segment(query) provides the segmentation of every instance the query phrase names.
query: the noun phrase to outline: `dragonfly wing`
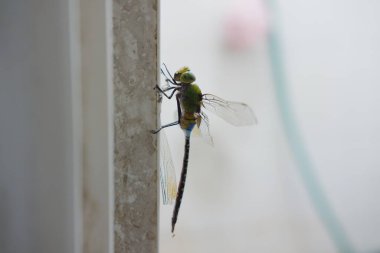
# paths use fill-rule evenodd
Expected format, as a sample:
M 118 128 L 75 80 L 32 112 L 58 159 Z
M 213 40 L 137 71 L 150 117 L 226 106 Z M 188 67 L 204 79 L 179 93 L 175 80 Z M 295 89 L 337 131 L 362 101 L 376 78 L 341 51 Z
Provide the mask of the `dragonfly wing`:
M 160 163 L 160 186 L 161 186 L 163 205 L 172 204 L 176 197 L 177 193 L 177 185 L 176 181 L 175 168 L 173 164 L 172 158 L 165 131 L 161 131 L 160 134 L 160 159 L 159 157 Z
M 200 121 L 199 128 L 201 136 L 204 141 L 212 146 L 214 146 L 214 144 L 212 136 L 210 133 L 209 125 L 209 121 L 208 117 L 205 113 L 201 112 L 200 115 L 201 119 Z
M 258 123 L 255 115 L 251 108 L 245 103 L 228 101 L 214 95 L 210 94 L 204 94 L 202 100 L 202 104 L 205 109 L 215 114 L 229 123 L 233 125 L 238 126 L 252 125 Z

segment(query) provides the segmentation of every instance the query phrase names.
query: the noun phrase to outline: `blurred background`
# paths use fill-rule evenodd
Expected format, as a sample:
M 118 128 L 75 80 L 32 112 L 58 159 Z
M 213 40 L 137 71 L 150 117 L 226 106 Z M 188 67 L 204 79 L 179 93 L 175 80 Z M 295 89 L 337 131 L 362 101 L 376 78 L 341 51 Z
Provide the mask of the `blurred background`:
M 322 252 L 367 253 L 380 252 L 380 132 L 380 121 L 377 110 L 380 106 L 380 15 L 380 1 L 372 0 L 266 0 L 160 0 L 160 58 L 172 72 L 185 65 L 190 66 L 203 93 L 211 93 L 228 100 L 245 102 L 253 108 L 258 120 L 257 126 L 236 128 L 208 113 L 215 146 L 211 147 L 200 138 L 192 138 L 187 183 L 174 238 L 169 231 L 173 206 L 160 206 L 160 252 L 203 252 L 318 253 Z M 112 252 L 113 240 L 112 213 L 112 146 L 112 132 L 111 93 L 112 84 L 111 1 L 48 0 L 0 1 L 0 252 L 83 252 L 83 225 L 95 240 L 90 243 L 95 249 L 88 252 Z M 82 172 L 91 174 L 101 217 L 82 213 Z M 178 176 L 182 166 L 184 135 L 178 126 L 166 130 Z M 172 122 L 175 117 L 175 102 L 163 100 L 162 123 Z M 93 164 L 83 164 L 83 143 L 91 150 Z M 81 87 L 85 87 L 89 100 L 82 101 Z M 82 225 L 85 217 L 90 217 L 94 223 Z M 90 126 L 81 133 L 83 121 Z
M 380 252 L 380 200 L 379 196 L 380 162 L 380 122 L 376 109 L 380 107 L 380 70 L 380 34 L 379 1 L 337 0 L 304 1 L 296 0 L 279 1 L 244 0 L 166 0 L 161 2 L 161 59 L 172 72 L 185 65 L 190 67 L 204 93 L 211 93 L 228 100 L 247 102 L 253 109 L 259 121 L 257 126 L 236 128 L 208 113 L 215 146 L 211 147 L 199 138 L 192 138 L 192 142 L 186 187 L 174 238 L 170 234 L 171 206 L 161 206 L 160 248 L 162 252 Z M 179 127 L 166 129 L 178 178 L 182 164 L 184 136 Z M 175 101 L 164 101 L 162 111 L 162 124 L 175 120 Z

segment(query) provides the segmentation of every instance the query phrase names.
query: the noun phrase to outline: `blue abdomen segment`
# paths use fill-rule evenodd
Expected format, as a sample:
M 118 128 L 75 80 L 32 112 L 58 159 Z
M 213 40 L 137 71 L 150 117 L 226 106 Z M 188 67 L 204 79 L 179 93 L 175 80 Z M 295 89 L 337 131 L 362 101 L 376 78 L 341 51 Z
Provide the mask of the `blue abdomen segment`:
M 190 137 L 191 133 L 193 129 L 196 124 L 197 123 L 189 123 L 187 127 L 188 128 L 182 129 L 184 130 L 187 137 Z

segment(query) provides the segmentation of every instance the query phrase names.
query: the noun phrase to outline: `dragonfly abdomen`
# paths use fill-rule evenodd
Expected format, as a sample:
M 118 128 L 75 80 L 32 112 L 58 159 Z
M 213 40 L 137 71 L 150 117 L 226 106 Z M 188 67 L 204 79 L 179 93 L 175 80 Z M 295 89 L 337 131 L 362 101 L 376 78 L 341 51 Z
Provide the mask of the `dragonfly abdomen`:
M 194 114 L 195 113 L 185 113 L 180 119 L 180 126 L 185 132 L 186 136 L 190 136 L 191 132 L 196 124 L 196 118 Z
M 177 195 L 173 212 L 172 221 L 172 234 L 174 231 L 176 222 L 177 222 L 178 215 L 182 200 L 184 191 L 187 173 L 188 163 L 189 158 L 190 140 L 190 134 L 186 135 L 185 142 L 185 146 L 183 164 L 180 181 L 178 187 Z

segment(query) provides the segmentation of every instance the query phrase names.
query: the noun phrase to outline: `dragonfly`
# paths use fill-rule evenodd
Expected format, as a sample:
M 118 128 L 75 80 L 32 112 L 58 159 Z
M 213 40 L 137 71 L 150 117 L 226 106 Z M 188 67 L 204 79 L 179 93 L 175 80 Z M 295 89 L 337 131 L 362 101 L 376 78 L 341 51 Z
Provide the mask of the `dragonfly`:
M 202 93 L 200 87 L 194 83 L 196 79 L 195 75 L 191 72 L 189 67 L 182 67 L 172 75 L 164 63 L 165 72 L 161 67 L 161 72 L 166 79 L 166 87 L 161 87 L 157 84 L 155 88 L 159 94 L 164 95 L 167 99 L 171 99 L 175 96 L 177 104 L 177 113 L 178 119 L 171 123 L 160 126 L 158 129 L 150 131 L 155 134 L 166 128 L 179 125 L 185 134 L 185 141 L 184 154 L 181 174 L 178 186 L 176 184 L 176 179 L 173 164 L 170 157 L 170 152 L 165 135 L 160 135 L 161 143 L 160 155 L 161 159 L 160 166 L 160 182 L 164 204 L 171 204 L 175 200 L 171 223 L 171 231 L 174 236 L 175 225 L 176 225 L 185 187 L 189 159 L 190 143 L 190 139 L 193 129 L 196 128 L 200 130 L 202 136 L 209 144 L 213 145 L 213 139 L 210 133 L 209 126 L 209 119 L 203 109 L 213 113 L 234 126 L 244 126 L 253 125 L 257 123 L 256 117 L 253 111 L 247 104 L 239 102 L 228 101 L 214 95 L 206 93 Z

